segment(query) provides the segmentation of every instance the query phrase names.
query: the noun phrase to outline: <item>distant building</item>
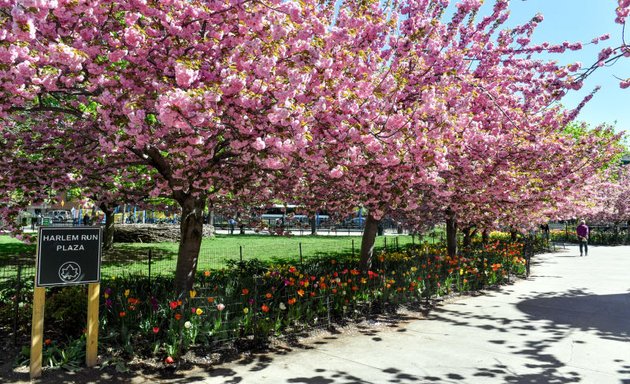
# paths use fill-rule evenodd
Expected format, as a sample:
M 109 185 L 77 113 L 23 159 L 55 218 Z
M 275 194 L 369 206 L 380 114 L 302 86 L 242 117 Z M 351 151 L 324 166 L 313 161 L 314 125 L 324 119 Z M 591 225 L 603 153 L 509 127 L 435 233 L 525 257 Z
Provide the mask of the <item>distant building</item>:
M 622 156 L 621 161 L 623 165 L 627 165 L 630 164 L 630 156 L 629 154 L 625 154 L 627 155 Z

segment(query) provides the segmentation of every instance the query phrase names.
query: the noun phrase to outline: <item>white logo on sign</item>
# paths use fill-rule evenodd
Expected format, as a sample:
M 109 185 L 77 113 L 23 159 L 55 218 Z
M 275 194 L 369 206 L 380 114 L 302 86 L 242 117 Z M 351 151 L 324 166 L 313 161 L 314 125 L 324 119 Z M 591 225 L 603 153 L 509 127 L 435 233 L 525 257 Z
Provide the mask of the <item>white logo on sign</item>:
M 59 269 L 58 274 L 61 280 L 65 282 L 72 282 L 77 281 L 81 274 L 81 269 L 79 265 L 75 262 L 65 262 Z

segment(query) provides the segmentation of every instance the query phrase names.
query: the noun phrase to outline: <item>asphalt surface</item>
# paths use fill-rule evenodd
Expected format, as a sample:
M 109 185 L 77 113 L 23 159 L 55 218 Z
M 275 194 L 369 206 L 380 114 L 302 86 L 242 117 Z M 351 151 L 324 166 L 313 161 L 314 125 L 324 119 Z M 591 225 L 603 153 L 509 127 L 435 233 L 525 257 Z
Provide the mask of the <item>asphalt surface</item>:
M 475 297 L 465 297 L 440 306 L 428 313 L 425 319 L 409 321 L 394 327 L 364 332 L 358 335 L 328 335 L 305 347 L 279 353 L 261 354 L 249 359 L 214 367 L 177 379 L 172 382 L 234 383 L 306 383 L 310 384 L 431 383 L 630 383 L 630 247 L 591 247 L 588 257 L 580 257 L 576 247 L 569 247 L 561 252 L 536 256 L 530 278 Z

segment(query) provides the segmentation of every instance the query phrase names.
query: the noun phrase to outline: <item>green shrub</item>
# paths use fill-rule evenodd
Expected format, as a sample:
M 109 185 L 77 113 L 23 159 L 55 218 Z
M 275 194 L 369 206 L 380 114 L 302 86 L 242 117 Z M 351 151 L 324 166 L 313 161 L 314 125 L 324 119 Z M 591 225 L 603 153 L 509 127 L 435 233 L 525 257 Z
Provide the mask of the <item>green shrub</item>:
M 65 337 L 72 339 L 79 337 L 84 333 L 84 329 L 86 325 L 87 313 L 87 290 L 85 286 L 70 286 L 72 287 L 54 288 L 50 289 L 50 293 L 46 299 L 44 315 L 45 332 L 50 334 L 51 337 L 57 340 L 61 340 Z

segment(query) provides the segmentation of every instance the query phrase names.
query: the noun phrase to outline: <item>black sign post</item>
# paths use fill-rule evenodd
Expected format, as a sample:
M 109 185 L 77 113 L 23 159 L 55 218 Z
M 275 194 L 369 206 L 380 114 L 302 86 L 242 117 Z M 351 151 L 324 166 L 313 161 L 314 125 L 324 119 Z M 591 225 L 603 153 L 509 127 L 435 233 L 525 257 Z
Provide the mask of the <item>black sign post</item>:
M 38 268 L 36 286 L 41 287 L 62 286 L 78 284 L 95 283 L 100 281 L 101 237 L 101 228 L 97 227 L 40 227 L 38 243 L 37 264 Z
M 100 267 L 102 230 L 98 227 L 40 227 L 37 250 L 35 282 L 33 305 L 30 362 L 30 377 L 33 379 L 41 376 L 42 368 L 43 333 L 45 298 L 45 287 L 64 286 L 82 284 L 88 284 L 88 308 L 86 350 L 86 366 L 91 367 L 96 366 L 98 347 L 98 318 L 100 283 Z

